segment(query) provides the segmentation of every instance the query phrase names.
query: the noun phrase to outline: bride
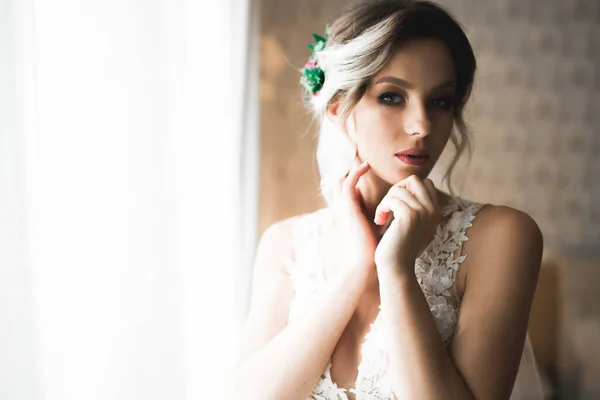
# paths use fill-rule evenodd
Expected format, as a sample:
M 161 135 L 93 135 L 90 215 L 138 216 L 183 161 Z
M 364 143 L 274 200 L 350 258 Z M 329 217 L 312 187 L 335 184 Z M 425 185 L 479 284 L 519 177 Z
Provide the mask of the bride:
M 459 157 L 470 147 L 463 111 L 473 85 L 476 63 L 470 43 L 456 20 L 438 5 L 424 1 L 392 0 L 367 0 L 351 5 L 311 47 L 313 53 L 301 72 L 309 106 L 322 124 L 317 154 L 327 208 L 275 223 L 262 235 L 256 255 L 252 299 L 235 372 L 236 399 L 518 399 L 541 398 L 541 391 L 527 336 L 527 324 L 542 257 L 543 239 L 535 220 L 519 210 L 471 201 L 436 188 L 428 176 L 449 140 L 457 150 L 446 177 L 448 181 Z

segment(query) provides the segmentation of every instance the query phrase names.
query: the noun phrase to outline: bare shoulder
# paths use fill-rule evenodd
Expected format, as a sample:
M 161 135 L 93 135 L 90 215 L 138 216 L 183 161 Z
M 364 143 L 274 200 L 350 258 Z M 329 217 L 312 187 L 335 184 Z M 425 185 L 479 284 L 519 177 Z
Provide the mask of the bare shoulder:
M 300 217 L 294 216 L 275 222 L 267 227 L 262 234 L 257 248 L 256 257 L 267 258 L 273 261 L 281 261 L 267 264 L 271 266 L 278 266 L 281 262 L 293 257 L 293 247 L 292 240 L 294 227 Z M 265 263 L 256 263 L 262 265 Z
M 526 269 L 533 275 L 537 276 L 539 265 L 538 259 L 540 259 L 543 251 L 543 238 L 541 230 L 535 220 L 526 212 L 506 206 L 486 204 L 478 213 L 469 232 L 469 240 L 464 245 L 464 249 L 468 256 L 465 261 L 468 265 L 469 275 L 475 275 L 477 270 L 483 273 L 487 273 L 488 266 L 498 267 L 493 260 L 503 260 L 508 264 L 504 269 L 510 269 L 519 268 L 519 274 L 524 273 Z
M 271 260 L 288 261 L 294 258 L 296 236 L 306 234 L 313 229 L 321 229 L 322 219 L 318 216 L 323 213 L 326 209 L 321 209 L 316 211 L 300 214 L 275 222 L 265 229 L 258 244 L 257 257 L 260 255 L 265 256 L 267 252 Z
M 480 246 L 497 241 L 508 241 L 519 242 L 524 241 L 526 245 L 533 246 L 543 246 L 543 239 L 541 231 L 537 223 L 530 215 L 523 211 L 506 206 L 500 205 L 486 204 L 479 212 L 471 230 L 474 242 L 477 241 Z

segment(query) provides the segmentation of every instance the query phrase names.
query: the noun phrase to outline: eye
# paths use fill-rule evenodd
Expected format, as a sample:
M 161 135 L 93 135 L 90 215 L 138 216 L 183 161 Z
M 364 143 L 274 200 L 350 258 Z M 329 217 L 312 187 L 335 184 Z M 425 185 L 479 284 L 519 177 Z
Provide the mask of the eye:
M 395 105 L 400 104 L 404 102 L 404 98 L 400 95 L 396 93 L 384 93 L 378 97 L 378 99 L 381 104 L 388 105 Z
M 438 107 L 442 109 L 447 110 L 452 108 L 454 104 L 452 98 L 448 97 L 443 97 L 445 98 L 440 98 L 432 100 L 432 104 L 436 107 Z

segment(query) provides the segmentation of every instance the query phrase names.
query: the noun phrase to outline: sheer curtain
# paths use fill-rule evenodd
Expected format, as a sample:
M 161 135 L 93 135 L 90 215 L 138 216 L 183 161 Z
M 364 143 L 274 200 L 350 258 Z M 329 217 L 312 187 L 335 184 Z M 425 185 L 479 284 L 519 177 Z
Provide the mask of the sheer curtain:
M 213 1 L 179 0 L 0 0 L 0 399 L 100 400 L 165 399 L 223 399 L 229 396 L 228 380 L 235 340 L 245 312 L 256 209 L 256 113 L 244 107 L 252 98 L 254 70 L 247 61 L 252 40 L 250 0 Z

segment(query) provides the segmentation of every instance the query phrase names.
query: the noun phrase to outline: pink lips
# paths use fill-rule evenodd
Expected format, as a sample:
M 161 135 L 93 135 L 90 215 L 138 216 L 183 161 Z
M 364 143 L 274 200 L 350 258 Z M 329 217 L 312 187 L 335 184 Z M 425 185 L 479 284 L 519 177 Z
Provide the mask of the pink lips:
M 408 165 L 419 166 L 426 164 L 430 156 L 425 150 L 415 149 L 409 149 L 396 154 L 396 157 Z

